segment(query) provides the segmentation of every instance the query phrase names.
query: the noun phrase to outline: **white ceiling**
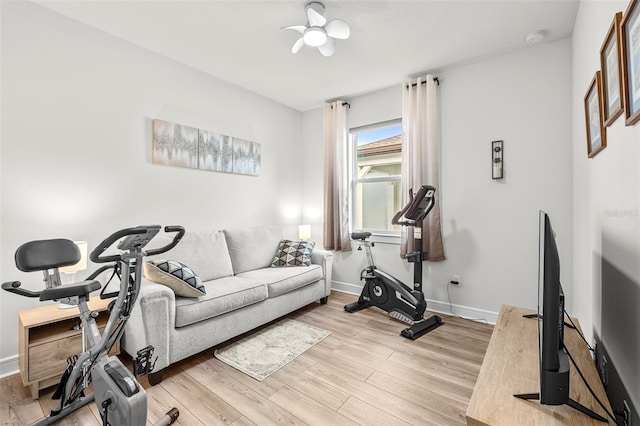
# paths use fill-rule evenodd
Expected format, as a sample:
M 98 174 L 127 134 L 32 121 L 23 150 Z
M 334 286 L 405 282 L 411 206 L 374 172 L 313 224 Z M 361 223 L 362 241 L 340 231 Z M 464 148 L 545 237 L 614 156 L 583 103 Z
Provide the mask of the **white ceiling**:
M 578 0 L 495 1 L 419 0 L 323 1 L 326 7 L 325 15 L 329 20 L 339 18 L 347 21 L 351 28 L 350 40 L 336 40 L 336 54 L 325 58 L 314 48 L 306 47 L 296 55 L 291 54 L 290 48 L 300 35 L 294 31 L 283 31 L 281 27 L 306 23 L 305 0 L 113 1 L 55 1 L 39 0 L 39 4 L 106 32 L 301 111 L 321 106 L 324 101 L 357 95 L 399 84 L 409 76 L 445 70 L 466 63 L 529 47 L 525 41 L 526 34 L 536 30 L 546 30 L 545 43 L 571 35 L 578 6 Z

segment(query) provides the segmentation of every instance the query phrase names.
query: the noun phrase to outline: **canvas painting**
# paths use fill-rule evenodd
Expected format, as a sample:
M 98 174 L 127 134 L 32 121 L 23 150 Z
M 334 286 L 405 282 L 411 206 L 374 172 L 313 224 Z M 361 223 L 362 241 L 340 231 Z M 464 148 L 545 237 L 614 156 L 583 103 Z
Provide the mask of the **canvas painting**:
M 259 143 L 243 140 L 244 139 L 233 138 L 233 173 L 253 175 L 259 175 L 261 167 L 261 148 Z
M 198 151 L 199 152 L 198 167 L 200 169 L 233 173 L 233 142 L 231 137 L 207 130 L 199 130 Z
M 194 128 L 161 120 L 153 119 L 153 136 L 152 163 L 158 164 L 240 174 L 259 176 L 261 169 L 261 144 L 221 134 L 216 132 Z
M 182 125 L 159 120 L 153 120 L 153 138 L 152 163 L 157 164 L 193 168 L 198 168 L 198 129 Z

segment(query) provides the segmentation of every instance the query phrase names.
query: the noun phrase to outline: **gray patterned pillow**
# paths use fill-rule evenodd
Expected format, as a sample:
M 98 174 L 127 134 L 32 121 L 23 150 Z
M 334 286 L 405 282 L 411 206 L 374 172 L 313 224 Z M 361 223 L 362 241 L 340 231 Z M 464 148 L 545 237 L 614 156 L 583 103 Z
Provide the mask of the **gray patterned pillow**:
M 186 297 L 197 297 L 207 294 L 201 280 L 188 266 L 176 261 L 166 260 L 153 260 L 144 262 L 143 267 L 145 277 L 149 280 L 166 286 L 172 289 L 176 295 Z
M 303 266 L 311 266 L 311 255 L 315 245 L 315 242 L 299 241 L 293 241 L 285 239 L 280 241 L 279 246 L 271 266 L 276 267 Z

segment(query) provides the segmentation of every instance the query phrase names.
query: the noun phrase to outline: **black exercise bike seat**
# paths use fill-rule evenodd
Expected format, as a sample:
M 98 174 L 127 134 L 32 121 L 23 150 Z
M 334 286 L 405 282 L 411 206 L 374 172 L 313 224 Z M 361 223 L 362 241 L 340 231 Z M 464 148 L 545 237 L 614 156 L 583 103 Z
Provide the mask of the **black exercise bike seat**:
M 360 240 L 364 241 L 365 240 L 372 235 L 371 232 L 354 232 L 351 234 L 351 238 L 354 240 Z
M 69 297 L 80 296 L 89 296 L 90 293 L 101 288 L 101 284 L 95 280 L 90 280 L 81 282 L 63 285 L 42 290 L 39 299 L 40 301 L 55 300 Z

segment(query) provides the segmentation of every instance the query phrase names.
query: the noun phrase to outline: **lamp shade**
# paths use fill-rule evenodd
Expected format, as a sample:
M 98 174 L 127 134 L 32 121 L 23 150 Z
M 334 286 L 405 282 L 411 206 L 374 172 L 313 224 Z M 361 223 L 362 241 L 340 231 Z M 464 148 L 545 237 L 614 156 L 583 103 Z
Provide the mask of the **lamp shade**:
M 309 225 L 299 225 L 299 239 L 302 240 L 309 240 L 311 237 L 311 226 Z
M 74 242 L 80 251 L 81 257 L 79 262 L 73 265 L 68 266 L 59 268 L 59 272 L 72 273 L 87 269 L 88 262 L 87 260 L 88 246 L 87 242 L 81 241 L 74 241 Z

